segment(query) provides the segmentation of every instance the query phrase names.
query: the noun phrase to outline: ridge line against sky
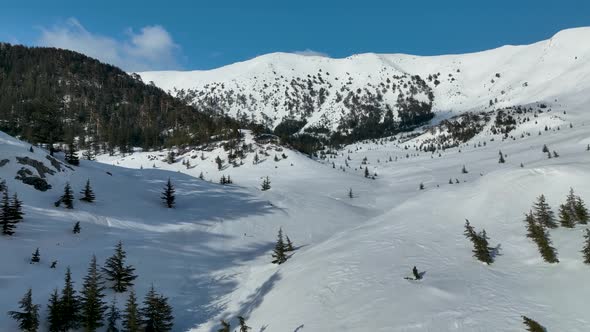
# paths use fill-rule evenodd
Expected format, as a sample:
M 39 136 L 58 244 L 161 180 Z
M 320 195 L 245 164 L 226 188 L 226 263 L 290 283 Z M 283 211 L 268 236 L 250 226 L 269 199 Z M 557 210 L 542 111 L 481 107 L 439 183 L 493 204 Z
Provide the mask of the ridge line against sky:
M 22 3 L 3 4 L 3 9 L 0 13 L 0 41 L 33 46 L 51 46 L 75 50 L 130 71 L 165 70 L 198 70 L 215 68 L 274 52 L 286 52 L 304 55 L 317 55 L 341 58 L 360 53 L 402 53 L 420 55 L 456 54 L 487 50 L 508 44 L 515 45 L 529 44 L 547 39 L 559 31 L 564 29 L 590 25 L 590 2 L 578 0 L 548 1 L 516 1 L 499 0 L 486 4 L 463 0 L 450 0 L 446 2 L 424 0 L 418 3 L 366 0 L 362 2 L 345 0 L 339 2 L 302 0 L 281 5 L 268 0 L 246 2 L 240 1 L 223 1 L 213 4 L 190 1 L 171 1 L 165 5 L 159 1 L 91 1 L 82 4 L 78 1 L 66 0 L 52 2 L 33 0 Z

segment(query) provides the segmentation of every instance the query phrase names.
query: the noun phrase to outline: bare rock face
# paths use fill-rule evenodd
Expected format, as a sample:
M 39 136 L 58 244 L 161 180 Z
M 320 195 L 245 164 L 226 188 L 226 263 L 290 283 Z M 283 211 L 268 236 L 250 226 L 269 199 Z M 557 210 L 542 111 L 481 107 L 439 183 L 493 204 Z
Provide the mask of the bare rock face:
M 41 178 L 45 178 L 46 173 L 47 174 L 54 175 L 55 171 L 51 169 L 46 166 L 41 162 L 34 159 L 32 159 L 28 157 L 16 157 L 17 161 L 19 164 L 28 165 L 36 169 L 38 173 Z
M 0 167 L 2 167 L 8 163 L 9 161 L 9 159 L 2 159 L 4 160 L 0 160 Z
M 31 170 L 24 167 L 22 167 L 17 173 L 16 179 L 21 181 L 25 184 L 33 186 L 36 190 L 43 191 L 47 191 L 53 187 L 49 184 L 48 184 L 46 180 L 40 177 L 34 175 Z

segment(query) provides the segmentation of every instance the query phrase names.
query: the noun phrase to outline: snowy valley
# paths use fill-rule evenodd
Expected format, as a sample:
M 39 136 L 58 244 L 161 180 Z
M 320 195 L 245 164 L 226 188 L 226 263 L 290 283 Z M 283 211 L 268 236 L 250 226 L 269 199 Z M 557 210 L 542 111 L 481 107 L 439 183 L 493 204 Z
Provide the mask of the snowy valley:
M 14 236 L 0 236 L 0 251 L 4 253 L 0 270 L 0 311 L 16 310 L 22 295 L 31 287 L 34 303 L 40 304 L 41 330 L 46 331 L 47 302 L 54 289 L 62 289 L 65 271 L 70 268 L 78 292 L 93 254 L 101 266 L 121 241 L 138 276 L 133 287 L 140 302 L 151 287 L 168 298 L 174 314 L 174 331 L 217 332 L 223 319 L 236 331 L 240 315 L 255 332 L 370 331 L 525 331 L 522 315 L 536 320 L 549 331 L 589 331 L 590 318 L 585 307 L 590 288 L 584 281 L 590 278 L 590 265 L 584 263 L 586 224 L 544 229 L 557 253 L 559 263 L 546 263 L 533 240 L 527 237 L 526 216 L 542 194 L 560 222 L 559 208 L 572 188 L 581 199 L 590 202 L 590 44 L 590 27 L 562 31 L 549 40 L 526 46 L 510 46 L 473 54 L 430 57 L 365 54 L 339 59 L 282 54 L 271 54 L 211 71 L 197 72 L 140 72 L 141 79 L 176 93 L 198 105 L 204 104 L 236 118 L 247 117 L 263 122 L 272 129 L 289 119 L 302 125 L 293 132 L 323 135 L 337 131 L 348 133 L 372 116 L 382 123 L 390 116 L 398 124 L 409 112 L 425 120 L 387 136 L 361 140 L 340 146 L 326 146 L 311 156 L 280 143 L 276 136 L 256 136 L 251 130 L 241 130 L 241 136 L 205 144 L 158 150 L 117 151 L 99 154 L 92 161 L 81 158 L 79 166 L 68 165 L 61 150 L 51 159 L 47 150 L 0 132 L 0 175 L 10 195 L 16 192 L 23 203 L 24 220 L 16 224 Z M 472 256 L 473 245 L 464 235 L 466 218 L 477 231 L 486 230 L 494 262 L 486 265 Z M 279 229 L 295 244 L 283 265 L 270 262 Z M 74 209 L 54 205 L 69 182 L 75 195 Z M 176 191 L 174 208 L 167 208 L 160 197 L 169 178 Z M 106 289 L 105 301 L 123 308 L 128 294 Z M 92 204 L 78 200 L 88 180 L 97 198 Z M 16 321 L 0 314 L 0 331 L 17 331 Z M 41 261 L 30 265 L 31 255 L 39 247 Z M 415 265 L 423 279 L 408 280 Z M 269 190 L 261 190 L 265 178 L 271 182 Z M 41 178 L 26 184 L 22 177 Z M 33 187 L 39 180 L 51 186 Z M 79 221 L 80 233 L 71 231 Z M 221 177 L 232 183 L 220 184 Z

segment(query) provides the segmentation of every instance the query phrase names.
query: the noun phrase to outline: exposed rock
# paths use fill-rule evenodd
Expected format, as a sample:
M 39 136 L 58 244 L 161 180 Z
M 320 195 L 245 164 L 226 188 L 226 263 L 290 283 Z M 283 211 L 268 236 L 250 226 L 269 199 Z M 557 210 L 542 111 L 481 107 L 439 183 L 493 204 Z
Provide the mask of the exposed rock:
M 31 166 L 35 168 L 41 178 L 46 178 L 45 174 L 47 173 L 51 175 L 55 175 L 55 171 L 54 171 L 47 167 L 41 162 L 34 159 L 32 159 L 28 157 L 16 157 L 18 163 Z
M 49 155 L 46 155 L 46 159 L 48 159 L 53 167 L 58 171 L 61 172 L 62 170 L 61 165 L 62 165 L 58 160 L 54 158 Z
M 2 159 L 4 160 L 0 160 L 0 167 L 2 167 L 8 163 L 9 161 L 9 159 Z
M 32 171 L 24 167 L 22 167 L 17 173 L 15 179 L 20 180 L 25 184 L 33 186 L 36 190 L 43 191 L 47 191 L 53 187 L 49 184 L 48 184 L 46 180 L 37 176 L 34 176 Z

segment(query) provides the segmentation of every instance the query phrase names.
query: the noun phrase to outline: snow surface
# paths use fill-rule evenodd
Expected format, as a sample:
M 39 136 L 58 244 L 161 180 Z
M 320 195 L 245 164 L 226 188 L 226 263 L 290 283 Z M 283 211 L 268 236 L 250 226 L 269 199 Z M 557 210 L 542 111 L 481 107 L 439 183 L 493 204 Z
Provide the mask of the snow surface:
M 175 331 L 216 332 L 222 317 L 236 326 L 238 315 L 243 315 L 254 331 L 524 331 L 520 316 L 525 315 L 538 321 L 550 331 L 589 331 L 590 319 L 586 306 L 589 290 L 590 267 L 582 263 L 583 228 L 550 230 L 561 263 L 544 264 L 534 244 L 525 237 L 524 216 L 537 196 L 544 193 L 555 212 L 572 186 L 578 195 L 590 203 L 590 152 L 585 150 L 590 141 L 588 67 L 588 29 L 562 31 L 549 41 L 528 46 L 510 47 L 464 56 L 425 57 L 361 55 L 349 59 L 301 58 L 293 55 L 275 54 L 201 74 L 203 79 L 237 75 L 251 75 L 247 68 L 274 57 L 336 66 L 340 63 L 385 59 L 400 68 L 430 71 L 444 64 L 462 63 L 462 97 L 437 99 L 439 109 L 468 110 L 490 98 L 480 96 L 481 87 L 469 85 L 495 73 L 494 65 L 506 66 L 499 82 L 525 71 L 530 92 L 511 92 L 510 105 L 546 100 L 550 107 L 531 121 L 519 125 L 506 139 L 485 131 L 458 147 L 432 154 L 418 151 L 413 147 L 434 134 L 426 133 L 403 142 L 401 138 L 353 143 L 326 160 L 312 159 L 295 151 L 269 144 L 257 145 L 246 131 L 245 143 L 251 143 L 263 161 L 253 165 L 253 152 L 247 155 L 242 166 L 217 170 L 216 155 L 227 161 L 227 153 L 220 147 L 181 152 L 176 163 L 165 163 L 166 151 L 136 152 L 130 155 L 98 156 L 98 162 L 81 161 L 81 166 L 47 177 L 54 189 L 41 193 L 13 178 L 22 165 L 17 165 L 15 157 L 29 156 L 50 166 L 41 148 L 28 153 L 28 145 L 0 132 L 0 158 L 11 161 L 0 169 L 0 177 L 7 180 L 9 192 L 17 192 L 24 202 L 25 221 L 18 225 L 14 237 L 0 237 L 0 252 L 4 253 L 0 270 L 0 311 L 13 310 L 28 287 L 32 287 L 35 302 L 42 304 L 42 316 L 51 290 L 62 286 L 65 267 L 70 266 L 79 289 L 92 253 L 103 263 L 120 239 L 128 252 L 128 259 L 137 269 L 136 291 L 141 298 L 151 284 L 168 297 L 175 310 Z M 485 228 L 499 254 L 491 266 L 481 264 L 471 256 L 471 244 L 462 235 L 466 217 L 478 231 Z M 74 211 L 52 206 L 68 180 L 77 193 L 89 178 L 97 196 L 96 204 L 77 202 Z M 280 226 L 299 247 L 285 265 L 270 264 L 270 254 Z M 177 188 L 177 208 L 166 209 L 158 196 L 169 177 Z M 420 283 L 404 280 L 414 265 L 426 273 Z M 15 331 L 16 324 L 0 314 L 0 331 Z M 42 263 L 30 266 L 28 259 L 36 247 L 40 247 Z M 544 143 L 561 157 L 549 159 L 541 150 Z M 264 176 L 270 176 L 272 189 L 261 192 L 260 185 Z M 235 184 L 223 186 L 217 183 L 222 175 L 230 175 Z M 378 175 L 375 180 L 363 178 L 365 165 Z M 76 236 L 70 231 L 77 220 L 81 222 L 82 232 Z M 506 154 L 506 164 L 498 164 L 498 150 Z M 57 270 L 49 269 L 50 261 L 58 259 Z M 183 167 L 182 160 L 189 160 L 192 168 Z M 121 307 L 126 296 L 116 296 Z M 460 180 L 458 184 L 448 184 L 449 178 Z M 470 173 L 460 173 L 464 164 Z M 347 197 L 351 187 L 356 197 Z

